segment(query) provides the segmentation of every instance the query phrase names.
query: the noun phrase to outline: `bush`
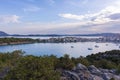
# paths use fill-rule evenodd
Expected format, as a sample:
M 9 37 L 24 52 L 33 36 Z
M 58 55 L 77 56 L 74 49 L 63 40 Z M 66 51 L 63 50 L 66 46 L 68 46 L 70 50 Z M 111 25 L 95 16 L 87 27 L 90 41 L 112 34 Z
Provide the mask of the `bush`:
M 27 56 L 22 58 L 21 59 L 17 65 L 17 66 L 13 68 L 15 69 L 10 70 L 10 71 L 6 77 L 3 79 L 8 80 L 15 80 L 13 79 L 18 80 L 59 80 L 60 78 L 60 76 L 58 72 L 54 70 L 54 64 L 51 58 L 46 56 L 47 57 L 37 57 L 31 56 Z

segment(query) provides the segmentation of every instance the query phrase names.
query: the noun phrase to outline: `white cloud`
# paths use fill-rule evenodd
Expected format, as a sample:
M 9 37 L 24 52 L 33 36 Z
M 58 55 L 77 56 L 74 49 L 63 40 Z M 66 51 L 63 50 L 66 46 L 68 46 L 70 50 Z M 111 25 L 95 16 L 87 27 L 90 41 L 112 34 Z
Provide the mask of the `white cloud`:
M 119 25 L 120 27 L 120 21 L 114 21 L 108 22 L 101 24 L 91 23 L 93 22 L 88 21 L 84 22 L 79 21 L 75 22 L 71 22 L 63 23 L 64 22 L 60 23 L 59 22 L 53 23 L 42 23 L 38 22 L 24 23 L 19 23 L 19 25 L 17 24 L 11 24 L 7 26 L 12 26 L 12 28 L 7 28 L 7 31 L 12 34 L 16 33 L 17 34 L 84 34 L 95 33 L 112 32 L 119 32 L 120 28 Z M 0 24 L 0 26 L 2 30 L 6 30 L 6 28 L 1 26 Z
M 120 28 L 119 25 L 120 27 L 120 20 L 116 19 L 112 19 L 117 15 L 114 15 L 120 13 L 120 2 L 118 3 L 118 2 L 111 5 L 106 7 L 98 12 L 94 13 L 90 13 L 90 12 L 86 14 L 81 15 L 77 15 L 69 13 L 65 14 L 59 14 L 60 17 L 70 19 L 76 20 L 73 22 L 65 22 L 63 21 L 59 22 L 59 21 L 54 23 L 48 22 L 50 23 L 42 23 L 38 22 L 26 23 L 28 22 L 24 23 L 25 22 L 18 24 L 20 25 L 13 24 L 7 26 L 12 26 L 12 28 L 7 28 L 10 33 L 17 33 L 24 34 L 24 33 L 29 34 L 29 33 L 36 34 L 64 34 L 64 33 L 69 34 L 75 33 L 77 34 L 81 33 L 80 34 L 86 33 L 84 34 L 89 33 L 95 33 L 100 32 L 98 33 L 107 32 L 119 32 Z M 31 7 L 29 7 L 24 11 L 31 11 L 33 10 L 29 9 Z M 37 10 L 36 10 L 32 12 L 39 11 L 39 9 Z M 0 20 L 1 22 L 1 17 Z M 4 28 L 6 27 L 1 27 Z M 18 22 L 17 20 L 16 22 Z M 13 31 L 14 29 L 14 32 Z
M 100 12 L 86 14 L 80 15 L 70 14 L 72 13 L 59 14 L 59 16 L 64 18 L 77 20 L 84 21 L 91 21 L 92 19 L 92 22 L 100 24 L 101 23 L 105 23 L 113 20 L 107 16 L 109 16 L 117 13 L 120 13 L 120 2 L 116 2 L 112 5 L 108 6 L 105 8 L 99 11 Z
M 36 6 L 29 6 L 25 8 L 23 8 L 24 12 L 36 12 L 40 10 L 41 10 L 41 8 Z
M 4 24 L 11 23 L 19 23 L 20 22 L 19 19 L 20 17 L 16 15 L 5 15 L 3 16 L 4 15 L 0 16 L 0 23 L 6 23 Z
M 105 14 L 98 13 L 92 14 L 79 15 L 69 14 L 71 13 L 67 14 L 59 14 L 59 16 L 64 18 L 77 20 L 84 21 L 89 21 L 96 23 L 103 23 L 111 21 L 113 21 L 105 16 L 107 15 Z M 93 21 L 91 21 L 91 20 L 92 20 Z
M 82 20 L 86 17 L 83 15 L 76 15 L 68 13 L 66 14 L 60 14 L 58 15 L 64 18 L 73 19 L 79 20 Z

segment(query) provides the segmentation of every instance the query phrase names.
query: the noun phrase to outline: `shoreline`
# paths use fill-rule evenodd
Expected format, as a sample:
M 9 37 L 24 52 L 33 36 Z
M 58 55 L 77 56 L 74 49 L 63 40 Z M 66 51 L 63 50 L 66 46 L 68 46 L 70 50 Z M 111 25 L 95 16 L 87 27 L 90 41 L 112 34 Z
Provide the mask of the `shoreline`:
M 26 44 L 30 44 L 35 42 L 12 42 L 10 43 L 0 43 L 0 46 L 4 46 L 11 45 L 17 45 Z
M 71 37 L 57 38 L 42 39 L 38 39 L 26 38 L 15 38 L 11 37 L 13 38 L 0 38 L 0 46 L 9 45 L 15 45 L 24 44 L 39 43 L 72 43 L 85 42 L 89 42 L 104 43 L 115 43 L 118 44 L 116 43 L 120 44 L 120 40 L 115 40 L 117 39 L 113 40 L 104 38 L 83 38 Z

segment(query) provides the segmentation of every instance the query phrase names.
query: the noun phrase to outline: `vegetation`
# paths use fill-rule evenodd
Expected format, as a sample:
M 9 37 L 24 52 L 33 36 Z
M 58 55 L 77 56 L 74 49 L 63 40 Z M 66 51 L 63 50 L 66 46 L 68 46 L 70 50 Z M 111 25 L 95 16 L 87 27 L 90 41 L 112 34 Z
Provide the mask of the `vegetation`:
M 68 57 L 70 56 L 66 54 L 62 57 L 59 57 L 59 58 L 53 55 L 47 56 L 36 56 L 28 55 L 24 55 L 23 56 L 24 52 L 18 50 L 10 53 L 9 52 L 5 53 L 0 53 L 0 73 L 5 73 L 4 76 L 4 80 L 59 80 L 60 78 L 60 70 L 63 69 L 69 69 L 69 70 L 73 68 L 77 63 L 81 63 L 87 66 L 92 65 L 94 65 L 98 67 L 110 69 L 118 69 L 116 70 L 120 71 L 120 50 L 117 50 L 109 51 L 101 53 L 89 55 L 87 57 L 83 57 L 81 56 L 77 58 L 71 57 L 73 58 Z M 112 78 L 111 80 L 113 80 Z
M 39 42 L 39 40 L 37 39 L 24 38 L 16 38 L 10 37 L 12 38 L 0 38 L 0 42 L 1 46 L 3 43 L 3 45 L 5 44 L 9 45 L 10 44 L 17 44 L 26 43 L 30 43 Z
M 88 55 L 86 58 L 90 63 L 98 67 L 99 67 L 110 69 L 114 69 L 112 68 L 116 69 L 115 68 L 119 69 L 120 61 L 120 50 L 111 50 L 113 51 L 100 52 L 97 54 Z
M 57 57 L 53 56 L 43 56 L 38 57 L 30 55 L 23 56 L 23 52 L 21 51 L 15 51 L 11 53 L 1 53 L 0 56 L 0 62 L 2 66 L 0 67 L 1 71 L 5 69 L 7 66 L 9 69 L 9 70 L 7 74 L 4 78 L 6 80 L 59 80 L 60 78 L 60 76 L 59 71 L 58 73 L 55 69 L 55 60 L 56 62 L 55 58 Z

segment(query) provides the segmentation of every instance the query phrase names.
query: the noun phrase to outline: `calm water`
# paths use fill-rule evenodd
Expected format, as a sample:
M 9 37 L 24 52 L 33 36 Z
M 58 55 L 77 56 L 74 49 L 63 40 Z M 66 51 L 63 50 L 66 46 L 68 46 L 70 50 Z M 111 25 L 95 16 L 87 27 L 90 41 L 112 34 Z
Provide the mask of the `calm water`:
M 64 54 L 68 54 L 72 57 L 76 57 L 90 55 L 88 54 L 94 53 L 107 51 L 115 49 L 120 50 L 119 45 L 120 47 L 120 44 L 108 43 L 103 43 L 87 42 L 80 42 L 76 43 L 40 43 L 28 44 L 14 45 L 0 46 L 0 52 L 10 52 L 16 50 L 22 50 L 26 52 L 26 55 L 28 55 L 28 54 L 37 56 L 44 55 L 48 55 L 53 54 L 59 57 L 59 56 L 63 56 Z M 92 50 L 88 50 L 88 48 L 92 48 Z M 98 48 L 96 47 L 95 46 L 95 45 L 99 46 Z M 73 48 L 70 47 L 73 46 Z

